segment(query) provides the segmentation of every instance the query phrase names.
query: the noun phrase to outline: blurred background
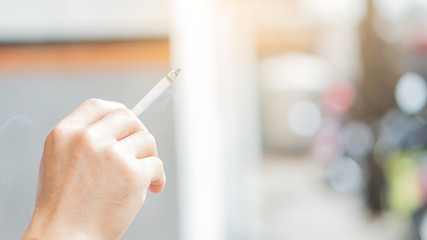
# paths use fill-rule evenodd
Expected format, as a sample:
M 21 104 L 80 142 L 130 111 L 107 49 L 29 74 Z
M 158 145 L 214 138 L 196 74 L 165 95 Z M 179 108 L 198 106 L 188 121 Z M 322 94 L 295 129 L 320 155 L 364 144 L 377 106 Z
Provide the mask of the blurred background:
M 423 0 L 208 0 L 112 0 L 12 1 L 0 0 L 0 190 L 0 239 L 16 239 L 21 237 L 31 219 L 35 198 L 39 163 L 45 137 L 53 126 L 86 99 L 93 97 L 122 102 L 130 108 L 173 67 L 182 67 L 182 74 L 174 86 L 163 94 L 140 118 L 157 139 L 160 158 L 164 161 L 168 184 L 164 192 L 157 195 L 149 194 L 141 211 L 122 239 L 179 239 L 183 240 L 256 239 L 315 239 L 418 240 L 427 239 L 427 51 L 427 2 Z

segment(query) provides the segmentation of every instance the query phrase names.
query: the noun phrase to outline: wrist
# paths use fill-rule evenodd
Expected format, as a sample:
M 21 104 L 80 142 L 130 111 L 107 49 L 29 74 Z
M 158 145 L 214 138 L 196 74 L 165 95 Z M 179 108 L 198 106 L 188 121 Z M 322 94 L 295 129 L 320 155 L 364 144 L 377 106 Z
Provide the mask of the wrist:
M 99 238 L 90 237 L 88 233 L 76 227 L 72 227 L 72 225 L 56 220 L 52 218 L 47 218 L 40 216 L 33 216 L 33 217 L 22 239 L 23 240 L 52 240 L 56 239 L 67 240 L 82 239 L 80 240 L 93 239 L 97 239 Z

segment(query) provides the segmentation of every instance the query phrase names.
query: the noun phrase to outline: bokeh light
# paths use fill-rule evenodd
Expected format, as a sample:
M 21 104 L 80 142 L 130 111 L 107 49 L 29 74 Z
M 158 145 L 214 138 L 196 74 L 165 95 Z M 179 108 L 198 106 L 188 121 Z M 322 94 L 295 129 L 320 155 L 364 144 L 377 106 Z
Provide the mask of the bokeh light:
M 334 83 L 325 91 L 324 96 L 324 103 L 326 108 L 332 112 L 341 113 L 348 111 L 353 105 L 355 100 L 356 95 L 354 87 L 349 81 L 340 81 Z
M 395 96 L 397 103 L 400 109 L 404 112 L 408 114 L 414 114 L 420 111 L 425 106 L 427 99 L 427 85 L 425 79 L 421 76 L 415 73 L 410 72 L 402 76 L 398 83 L 396 87 Z
M 339 192 L 349 194 L 356 193 L 360 192 L 363 188 L 364 182 L 363 172 L 360 166 L 356 161 L 351 158 L 346 156 L 342 156 L 333 161 L 328 171 L 328 178 L 329 182 L 334 189 Z
M 374 143 L 374 137 L 370 126 L 362 122 L 358 121 L 350 121 L 345 125 L 341 131 L 341 141 L 346 153 L 350 156 L 358 160 L 362 160 L 369 152 L 372 148 Z
M 322 119 L 321 114 L 319 108 L 312 102 L 307 100 L 303 100 L 295 103 L 290 107 L 288 114 L 288 123 L 292 131 L 296 134 L 300 136 L 306 137 L 313 136 L 318 130 L 320 126 Z

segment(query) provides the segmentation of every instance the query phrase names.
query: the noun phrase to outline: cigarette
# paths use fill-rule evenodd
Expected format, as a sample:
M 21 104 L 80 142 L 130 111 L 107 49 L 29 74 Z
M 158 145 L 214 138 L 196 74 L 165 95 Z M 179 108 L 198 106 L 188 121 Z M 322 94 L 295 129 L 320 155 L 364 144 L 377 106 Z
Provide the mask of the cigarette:
M 132 110 L 137 116 L 138 116 L 144 112 L 163 92 L 175 81 L 177 77 L 181 70 L 182 69 L 178 68 L 171 71 L 156 84 L 135 106 Z

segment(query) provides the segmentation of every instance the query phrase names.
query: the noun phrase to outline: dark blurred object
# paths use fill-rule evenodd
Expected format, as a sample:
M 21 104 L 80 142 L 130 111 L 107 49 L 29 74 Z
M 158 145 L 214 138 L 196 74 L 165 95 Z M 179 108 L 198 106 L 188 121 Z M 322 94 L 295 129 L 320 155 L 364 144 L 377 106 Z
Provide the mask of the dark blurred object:
M 359 98 L 357 99 L 355 108 L 353 112 L 353 118 L 360 119 L 369 122 L 380 118 L 389 109 L 393 108 L 396 104 L 394 100 L 394 88 L 398 78 L 402 75 L 400 58 L 398 54 L 398 47 L 394 44 L 386 42 L 377 35 L 374 28 L 376 13 L 373 0 L 367 0 L 367 10 L 365 19 L 362 22 L 359 29 L 363 70 L 363 75 L 359 85 Z
M 359 29 L 361 46 L 362 64 L 364 70 L 363 75 L 358 87 L 358 97 L 352 116 L 354 119 L 358 119 L 366 123 L 370 124 L 379 118 L 396 105 L 394 98 L 394 87 L 399 75 L 400 64 L 396 46 L 386 42 L 377 36 L 374 27 L 376 13 L 373 0 L 367 0 L 367 6 L 366 17 L 362 22 Z M 381 194 L 384 184 L 383 175 L 381 169 L 374 160 L 372 150 L 366 155 L 367 169 L 367 191 L 366 198 L 368 206 L 373 213 L 379 213 L 381 210 Z

